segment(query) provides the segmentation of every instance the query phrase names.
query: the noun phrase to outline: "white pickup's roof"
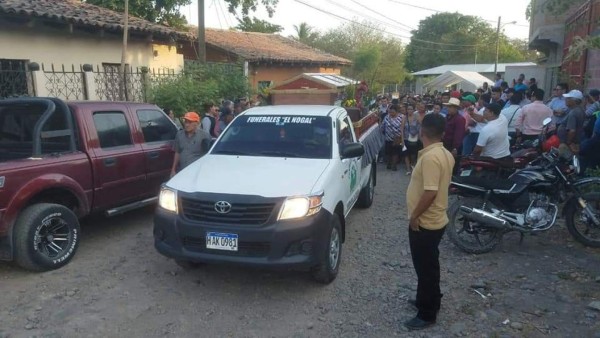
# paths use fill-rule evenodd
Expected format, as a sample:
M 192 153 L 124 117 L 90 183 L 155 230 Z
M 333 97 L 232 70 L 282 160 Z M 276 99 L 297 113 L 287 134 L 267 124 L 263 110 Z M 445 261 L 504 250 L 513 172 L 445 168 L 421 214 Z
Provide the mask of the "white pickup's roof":
M 260 106 L 249 109 L 243 112 L 243 115 L 255 116 L 258 115 L 281 115 L 304 116 L 328 116 L 331 112 L 341 108 L 336 106 L 316 105 L 274 105 L 270 106 Z

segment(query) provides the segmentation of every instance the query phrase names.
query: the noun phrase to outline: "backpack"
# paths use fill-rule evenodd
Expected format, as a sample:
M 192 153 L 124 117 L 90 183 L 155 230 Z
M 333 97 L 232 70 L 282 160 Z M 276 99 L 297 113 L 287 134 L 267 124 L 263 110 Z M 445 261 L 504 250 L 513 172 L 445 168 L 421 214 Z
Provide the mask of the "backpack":
M 583 131 L 586 138 L 591 138 L 592 134 L 593 134 L 594 126 L 598 117 L 600 113 L 600 111 L 596 111 L 590 115 L 585 118 L 583 125 Z
M 216 119 L 208 114 L 204 116 L 207 117 L 208 117 L 210 121 L 211 124 L 209 129 L 210 131 L 210 135 L 213 137 L 217 137 L 216 132 Z

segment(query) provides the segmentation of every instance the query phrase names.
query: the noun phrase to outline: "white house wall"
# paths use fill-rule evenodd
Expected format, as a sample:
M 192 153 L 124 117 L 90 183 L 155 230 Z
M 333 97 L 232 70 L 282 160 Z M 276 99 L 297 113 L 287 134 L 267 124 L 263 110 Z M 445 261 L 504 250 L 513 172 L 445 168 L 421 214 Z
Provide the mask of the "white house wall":
M 27 60 L 48 66 L 52 63 L 56 66 L 64 65 L 70 68 L 73 64 L 77 68 L 82 64 L 92 64 L 95 68 L 103 63 L 110 63 L 117 64 L 121 62 L 121 52 L 122 40 L 118 35 L 107 34 L 102 38 L 99 33 L 69 33 L 66 29 L 62 30 L 46 28 L 14 28 L 0 27 L 0 59 L 14 59 Z M 147 67 L 157 69 L 172 69 L 179 72 L 184 66 L 183 55 L 177 54 L 175 46 L 157 45 L 149 41 L 142 41 L 135 39 L 130 39 L 128 44 L 127 63 L 133 67 Z

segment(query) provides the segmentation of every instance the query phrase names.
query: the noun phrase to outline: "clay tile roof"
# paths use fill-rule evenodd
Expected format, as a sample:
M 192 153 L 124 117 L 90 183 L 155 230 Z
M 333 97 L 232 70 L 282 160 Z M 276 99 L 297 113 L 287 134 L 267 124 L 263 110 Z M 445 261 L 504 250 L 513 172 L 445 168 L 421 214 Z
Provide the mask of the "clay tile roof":
M 351 64 L 350 60 L 321 51 L 289 38 L 284 37 L 276 34 L 272 34 L 226 30 L 207 28 L 205 31 L 205 40 L 207 45 L 211 45 L 226 51 L 237 55 L 249 61 L 262 61 L 294 63 L 307 63 L 324 64 L 347 65 Z M 190 32 L 194 32 L 194 28 L 190 28 Z
M 122 18 L 122 14 L 111 10 L 82 2 L 79 0 L 0 0 L 0 14 L 7 14 L 13 16 L 17 16 L 37 18 L 41 18 L 49 21 L 70 24 L 82 27 L 89 27 L 119 32 L 123 30 Z M 185 39 L 192 39 L 191 35 L 185 32 L 181 32 L 169 27 L 152 23 L 146 20 L 136 17 L 130 16 L 129 21 L 129 30 L 133 33 L 152 34 L 158 38 L 167 38 L 171 37 L 178 40 Z

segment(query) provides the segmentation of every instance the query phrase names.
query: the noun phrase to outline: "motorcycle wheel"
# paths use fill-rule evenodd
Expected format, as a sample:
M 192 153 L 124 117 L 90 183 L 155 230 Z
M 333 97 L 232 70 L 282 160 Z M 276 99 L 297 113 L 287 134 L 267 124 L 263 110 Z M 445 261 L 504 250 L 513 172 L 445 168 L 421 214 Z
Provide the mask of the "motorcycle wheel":
M 448 210 L 449 222 L 446 232 L 449 234 L 450 241 L 462 250 L 468 253 L 477 254 L 485 253 L 494 249 L 501 241 L 503 234 L 501 230 L 492 228 L 482 227 L 479 222 L 469 220 L 459 212 L 459 207 L 463 205 L 476 208 L 481 208 L 483 204 L 483 198 L 456 198 Z
M 569 205 L 565 213 L 567 229 L 575 239 L 586 246 L 591 247 L 600 248 L 600 227 L 594 225 L 593 222 L 589 220 L 582 207 L 577 202 Z M 589 193 L 583 196 L 583 197 L 595 213 L 596 217 L 600 217 L 600 193 Z

